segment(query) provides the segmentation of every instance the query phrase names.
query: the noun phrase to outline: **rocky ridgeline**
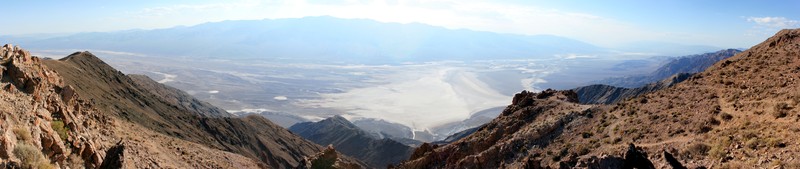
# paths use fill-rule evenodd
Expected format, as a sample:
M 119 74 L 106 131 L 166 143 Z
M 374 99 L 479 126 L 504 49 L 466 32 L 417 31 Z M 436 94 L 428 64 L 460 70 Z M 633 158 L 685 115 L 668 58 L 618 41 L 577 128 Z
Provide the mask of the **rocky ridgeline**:
M 71 86 L 65 86 L 61 77 L 55 72 L 43 66 L 39 57 L 31 56 L 29 52 L 16 46 L 7 43 L 0 50 L 0 55 L 2 59 L 0 63 L 0 86 L 2 90 L 0 94 L 0 145 L 0 166 L 5 168 L 12 167 L 32 167 L 53 166 L 57 167 L 76 166 L 91 168 L 99 167 L 105 154 L 99 141 L 109 139 L 99 138 L 103 135 L 108 135 L 109 131 L 105 127 L 111 119 L 105 117 L 100 114 L 86 101 L 81 99 Z
M 363 168 L 362 164 L 358 164 L 357 162 L 344 158 L 340 158 L 342 155 L 337 152 L 332 145 L 328 145 L 326 148 L 316 154 L 311 155 L 304 158 L 303 162 L 297 168 L 303 169 L 322 168 L 350 169 L 358 169 Z

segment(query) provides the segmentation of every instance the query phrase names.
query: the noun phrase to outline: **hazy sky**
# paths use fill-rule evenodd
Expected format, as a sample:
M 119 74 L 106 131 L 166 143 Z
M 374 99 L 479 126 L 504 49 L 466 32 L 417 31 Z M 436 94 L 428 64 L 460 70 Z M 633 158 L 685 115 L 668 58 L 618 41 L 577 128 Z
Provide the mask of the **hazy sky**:
M 233 0 L 225 1 L 203 0 L 177 0 L 97 1 L 84 0 L 80 1 L 17 1 L 3 2 L 3 14 L 0 35 L 16 35 L 46 33 L 63 33 L 165 28 L 181 25 L 192 25 L 212 21 L 288 18 L 327 15 L 343 18 L 365 18 L 388 22 L 418 22 L 438 26 L 507 33 L 526 34 L 550 34 L 568 37 L 608 47 L 625 43 L 644 41 L 659 41 L 707 45 L 722 47 L 749 47 L 763 40 L 782 28 L 800 28 L 800 1 L 793 0 L 777 1 L 704 1 L 696 0 L 644 1 L 640 0 L 568 1 L 497 0 L 493 1 L 459 0 L 309 0 L 284 1 L 262 0 Z

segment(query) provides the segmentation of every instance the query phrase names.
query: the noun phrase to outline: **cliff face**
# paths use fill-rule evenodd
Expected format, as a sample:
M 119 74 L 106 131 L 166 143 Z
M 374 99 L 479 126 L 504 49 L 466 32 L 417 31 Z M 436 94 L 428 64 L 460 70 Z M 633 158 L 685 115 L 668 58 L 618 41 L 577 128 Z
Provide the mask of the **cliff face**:
M 800 29 L 780 31 L 774 36 L 748 50 L 714 64 L 706 70 L 670 87 L 624 100 L 612 105 L 579 105 L 569 99 L 555 99 L 549 96 L 572 95 L 575 101 L 578 96 L 567 91 L 546 91 L 536 94 L 524 92 L 517 95 L 511 105 L 497 118 L 471 135 L 450 144 L 439 146 L 427 144 L 417 149 L 409 160 L 401 164 L 399 168 L 536 168 L 540 167 L 563 168 L 653 167 L 658 168 L 677 167 L 698 168 L 796 168 L 800 163 L 796 157 L 800 152 L 800 147 L 794 140 L 799 140 L 800 100 L 800 48 Z
M 317 122 L 306 122 L 293 125 L 289 130 L 320 145 L 331 145 L 339 151 L 346 155 L 351 156 L 365 162 L 375 168 L 384 168 L 391 164 L 396 164 L 408 158 L 412 152 L 413 148 L 401 143 L 388 138 L 378 138 L 362 130 L 341 116 L 336 116 Z

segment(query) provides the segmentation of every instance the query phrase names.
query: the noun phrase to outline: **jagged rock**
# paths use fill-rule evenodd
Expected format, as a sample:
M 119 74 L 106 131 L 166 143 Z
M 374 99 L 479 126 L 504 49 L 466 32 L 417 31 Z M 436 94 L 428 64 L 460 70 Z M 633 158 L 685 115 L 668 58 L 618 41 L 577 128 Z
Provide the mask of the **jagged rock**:
M 3 133 L 1 137 L 0 135 L 0 157 L 6 159 L 11 158 L 9 157 L 13 156 L 13 152 L 14 146 L 17 142 L 16 136 L 13 136 L 13 132 L 8 128 L 4 126 L 3 129 L 2 127 Z
M 103 161 L 99 168 L 121 168 L 123 167 L 125 162 L 124 159 L 125 146 L 123 142 L 118 142 L 117 144 L 107 150 L 105 158 L 103 158 Z
M 663 151 L 663 155 L 668 164 L 674 169 L 687 169 L 687 167 L 683 166 L 683 164 L 677 160 L 674 156 L 665 150 Z
M 635 168 L 640 169 L 655 169 L 655 167 L 653 163 L 648 159 L 647 154 L 647 153 L 642 150 L 638 148 L 633 144 L 629 144 L 627 152 L 625 154 L 625 159 L 624 164 L 622 168 L 625 169 L 631 169 Z
M 320 152 L 314 155 L 305 158 L 302 164 L 296 168 L 304 168 L 308 169 L 315 168 L 319 168 L 342 169 L 356 169 L 365 168 L 361 166 L 363 165 L 351 161 L 347 161 L 341 158 L 332 145 L 328 145 L 327 147 Z

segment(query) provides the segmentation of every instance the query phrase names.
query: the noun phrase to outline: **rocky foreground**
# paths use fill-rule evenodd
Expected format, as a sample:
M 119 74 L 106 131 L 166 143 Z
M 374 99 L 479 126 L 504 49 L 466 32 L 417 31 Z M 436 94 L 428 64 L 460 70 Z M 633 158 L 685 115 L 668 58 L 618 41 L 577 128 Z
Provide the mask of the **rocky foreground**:
M 608 98 L 602 91 L 590 98 L 619 102 L 611 105 L 580 105 L 578 95 L 572 91 L 545 90 L 539 93 L 523 92 L 515 96 L 512 102 L 500 116 L 468 136 L 446 145 L 425 144 L 416 149 L 411 158 L 395 167 L 404 168 L 630 168 L 800 168 L 800 146 L 796 140 L 800 140 L 800 89 L 800 29 L 780 31 L 774 36 L 748 50 L 714 64 L 709 68 L 686 79 L 658 90 L 638 93 L 634 97 L 620 101 Z

